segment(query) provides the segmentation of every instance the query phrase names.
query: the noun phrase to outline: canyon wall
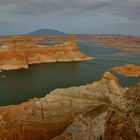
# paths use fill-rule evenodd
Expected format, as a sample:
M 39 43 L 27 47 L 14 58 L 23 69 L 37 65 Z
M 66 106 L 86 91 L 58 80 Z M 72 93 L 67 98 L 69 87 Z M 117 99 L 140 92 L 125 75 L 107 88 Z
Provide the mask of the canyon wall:
M 73 61 L 82 61 L 92 59 L 92 58 L 81 52 L 76 43 L 76 39 L 73 37 L 69 37 L 67 40 L 67 42 L 64 42 L 58 45 L 51 46 L 47 46 L 36 44 L 32 42 L 32 38 L 19 36 L 17 37 L 10 37 L 10 38 L 6 40 L 5 45 L 1 46 L 0 49 L 0 69 L 3 70 L 7 70 L 24 68 L 28 68 L 29 64 L 33 64 L 49 62 L 58 62 L 62 61 L 66 62 Z
M 140 46 L 140 37 L 138 37 L 127 35 L 79 35 L 77 36 L 78 40 L 83 41 L 89 41 L 100 42 L 107 43 L 105 44 L 109 47 L 122 46 L 133 46 L 131 45 L 136 46 Z
M 82 41 L 86 42 L 90 41 L 97 42 L 101 42 L 106 43 L 109 47 L 122 46 L 129 46 L 131 45 L 140 46 L 140 37 L 133 36 L 129 35 L 119 35 L 111 34 L 113 35 L 109 34 L 111 35 L 105 34 L 106 35 L 101 34 L 97 35 L 99 34 L 84 35 L 80 35 L 80 34 L 78 35 L 74 35 L 77 40 L 81 42 Z M 30 36 L 29 35 L 30 39 L 31 37 L 34 43 L 42 43 L 42 44 L 50 42 L 53 43 L 61 43 L 67 41 L 67 38 L 71 35 L 38 35 L 34 36 Z M 0 44 L 3 44 L 8 37 L 6 36 L 0 36 Z

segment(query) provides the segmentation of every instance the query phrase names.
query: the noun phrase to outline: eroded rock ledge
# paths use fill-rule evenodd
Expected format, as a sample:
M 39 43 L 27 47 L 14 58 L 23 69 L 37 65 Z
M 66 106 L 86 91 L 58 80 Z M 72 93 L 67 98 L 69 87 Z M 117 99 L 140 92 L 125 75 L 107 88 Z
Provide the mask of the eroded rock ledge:
M 113 71 L 119 74 L 123 75 L 127 77 L 140 77 L 140 66 L 136 66 L 132 64 L 125 64 L 127 65 L 119 66 L 112 68 L 112 72 Z
M 12 106 L 0 107 L 0 140 L 47 140 L 51 139 L 56 140 L 116 140 L 139 140 L 140 138 L 140 83 L 135 87 L 130 89 L 121 87 L 119 83 L 118 79 L 109 72 L 105 72 L 101 80 L 84 86 L 67 88 L 65 89 L 57 89 L 53 91 L 45 97 L 40 99 L 33 99 L 20 105 Z
M 45 46 L 33 43 L 30 37 L 26 37 L 18 36 L 16 37 L 10 37 L 5 43 L 5 45 L 1 46 L 0 49 L 0 70 L 8 70 L 24 68 L 28 68 L 29 66 L 29 64 L 33 64 L 51 62 L 58 62 L 63 61 L 61 62 L 77 61 L 81 61 L 88 60 L 92 59 L 92 58 L 81 52 L 76 43 L 76 41 L 74 37 L 69 37 L 69 39 L 65 42 L 61 44 L 52 46 Z

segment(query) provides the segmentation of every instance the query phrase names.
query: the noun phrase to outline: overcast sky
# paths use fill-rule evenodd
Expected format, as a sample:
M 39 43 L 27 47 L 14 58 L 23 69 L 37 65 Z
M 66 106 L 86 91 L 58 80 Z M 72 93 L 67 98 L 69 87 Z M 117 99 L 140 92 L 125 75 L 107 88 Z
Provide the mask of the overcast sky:
M 15 34 L 23 34 L 39 29 L 45 28 L 49 28 L 56 29 L 63 32 L 69 33 L 102 34 L 123 34 L 140 35 L 140 0 L 0 0 L 0 35 Z

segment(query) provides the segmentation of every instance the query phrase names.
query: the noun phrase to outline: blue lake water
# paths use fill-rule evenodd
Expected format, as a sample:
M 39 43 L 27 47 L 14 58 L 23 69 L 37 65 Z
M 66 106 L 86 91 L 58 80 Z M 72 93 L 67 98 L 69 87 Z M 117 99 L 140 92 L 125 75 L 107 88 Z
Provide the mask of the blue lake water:
M 57 88 L 63 88 L 73 86 L 77 86 L 86 84 L 100 79 L 102 74 L 106 71 L 110 69 L 114 66 L 130 63 L 137 64 L 135 65 L 140 65 L 140 55 L 136 54 L 134 56 L 134 54 L 126 56 L 118 56 L 112 55 L 117 52 L 117 50 L 113 48 L 109 48 L 101 47 L 97 44 L 92 42 L 79 42 L 78 44 L 82 51 L 91 56 L 94 56 L 96 59 L 91 60 L 82 62 L 69 62 L 49 63 L 43 64 L 31 65 L 29 69 L 25 69 L 8 71 L 3 71 L 0 75 L 0 76 L 5 75 L 6 77 L 0 78 L 0 105 L 18 104 L 31 98 L 36 97 L 43 97 L 51 91 Z M 140 78 L 127 78 L 123 76 L 116 74 L 119 79 L 122 86 L 127 86 L 129 87 L 134 85 L 138 82 L 140 82 Z

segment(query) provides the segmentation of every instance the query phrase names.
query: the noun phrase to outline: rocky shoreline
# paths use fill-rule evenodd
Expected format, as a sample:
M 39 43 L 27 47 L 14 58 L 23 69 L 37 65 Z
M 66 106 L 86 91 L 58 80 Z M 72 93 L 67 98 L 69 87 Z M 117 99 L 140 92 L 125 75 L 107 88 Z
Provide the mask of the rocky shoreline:
M 109 72 L 105 72 L 100 80 L 83 86 L 77 87 L 72 87 L 64 89 L 57 89 L 53 91 L 45 97 L 40 99 L 36 98 L 28 101 L 19 105 L 15 105 L 0 107 L 0 140 L 31 140 L 33 139 L 38 140 L 62 140 L 60 139 L 69 140 L 78 140 L 76 139 L 85 140 L 136 140 L 140 139 L 140 100 L 140 83 L 131 89 L 121 87 L 118 79 L 114 75 Z

